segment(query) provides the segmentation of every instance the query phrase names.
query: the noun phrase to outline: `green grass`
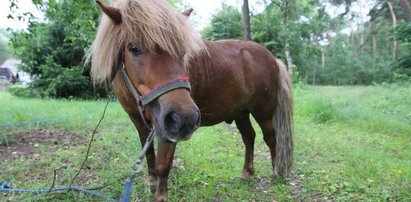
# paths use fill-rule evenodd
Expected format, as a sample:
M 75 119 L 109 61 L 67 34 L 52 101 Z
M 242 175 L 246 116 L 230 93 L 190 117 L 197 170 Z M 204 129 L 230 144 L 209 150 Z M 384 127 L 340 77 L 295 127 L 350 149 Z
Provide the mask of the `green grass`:
M 262 139 L 261 131 L 256 127 L 257 135 L 255 156 L 256 178 L 250 182 L 239 182 L 238 177 L 243 165 L 244 146 L 234 125 L 221 124 L 213 127 L 200 128 L 189 141 L 178 143 L 174 166 L 169 178 L 169 201 L 310 201 L 331 199 L 338 201 L 411 201 L 411 85 L 384 85 L 379 86 L 334 87 L 294 86 L 295 104 L 295 163 L 291 181 L 271 180 L 272 171 L 267 148 Z M 118 198 L 121 193 L 123 180 L 129 175 L 129 167 L 136 158 L 140 148 L 138 137 L 129 119 L 118 103 L 114 102 L 109 105 L 105 118 L 97 133 L 86 168 L 82 172 L 75 184 L 85 187 L 107 186 L 99 191 Z M 49 119 L 59 119 L 51 123 L 36 123 L 22 126 L 0 127 L 0 137 L 18 131 L 35 131 L 39 129 L 56 129 L 66 131 L 82 137 L 87 142 L 103 111 L 105 101 L 46 100 L 38 99 L 18 99 L 6 93 L 0 93 L 0 124 Z M 86 149 L 85 143 L 67 148 L 59 148 L 53 152 L 49 152 L 48 146 L 43 144 L 36 148 L 40 154 L 39 158 L 22 157 L 9 163 L 4 163 L 0 172 L 0 182 L 8 178 L 16 188 L 49 188 L 53 179 L 53 170 L 58 169 L 57 174 L 56 186 L 68 185 L 84 157 Z M 20 194 L 0 194 L 0 201 L 49 201 L 96 200 L 87 196 L 71 193 L 44 195 Z M 149 201 L 154 194 L 144 184 L 146 177 L 146 171 L 135 179 L 133 190 L 133 199 L 139 201 Z

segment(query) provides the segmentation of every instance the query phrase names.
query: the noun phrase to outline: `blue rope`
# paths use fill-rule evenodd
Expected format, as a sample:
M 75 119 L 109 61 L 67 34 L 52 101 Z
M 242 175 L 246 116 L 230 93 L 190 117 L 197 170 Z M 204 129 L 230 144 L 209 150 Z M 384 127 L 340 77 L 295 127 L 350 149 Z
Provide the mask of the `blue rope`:
M 57 192 L 66 191 L 76 191 L 80 192 L 96 197 L 109 201 L 117 201 L 111 197 L 107 196 L 97 192 L 91 191 L 90 190 L 78 187 L 60 187 L 50 190 L 38 190 L 18 189 L 13 189 L 8 186 L 8 182 L 3 182 L 0 188 L 0 192 L 17 193 L 38 193 L 36 194 L 45 193 Z
M 142 164 L 142 161 L 149 147 L 153 141 L 155 136 L 154 130 L 152 130 L 149 135 L 146 139 L 145 143 L 142 149 L 136 162 L 132 164 L 131 169 L 132 170 L 131 174 L 126 180 L 123 192 L 121 196 L 121 202 L 128 202 L 130 201 L 132 188 L 133 183 L 132 181 L 136 174 L 140 173 L 143 170 L 144 164 Z
M 131 197 L 132 191 L 133 179 L 135 175 L 141 172 L 144 166 L 142 163 L 142 160 L 148 148 L 153 141 L 155 136 L 154 131 L 151 131 L 150 135 L 148 136 L 136 162 L 132 164 L 131 169 L 132 170 L 131 175 L 127 178 L 125 183 L 123 193 L 122 191 L 120 202 L 129 202 Z M 112 198 L 108 196 L 95 192 L 85 189 L 78 187 L 61 187 L 50 190 L 33 190 L 15 189 L 11 189 L 6 181 L 0 186 L 0 192 L 4 192 L 25 193 L 46 193 L 62 191 L 69 190 L 82 192 L 108 201 L 117 201 Z
M 124 190 L 121 197 L 121 202 L 129 202 L 131 197 L 132 183 L 133 185 L 132 181 L 132 177 L 128 177 L 126 180 L 124 187 Z

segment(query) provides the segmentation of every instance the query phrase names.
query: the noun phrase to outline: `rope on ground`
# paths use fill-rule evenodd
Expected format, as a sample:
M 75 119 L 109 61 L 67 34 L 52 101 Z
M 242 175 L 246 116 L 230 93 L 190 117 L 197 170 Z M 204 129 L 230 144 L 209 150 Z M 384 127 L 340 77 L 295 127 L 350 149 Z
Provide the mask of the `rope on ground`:
M 143 147 L 135 163 L 132 164 L 131 169 L 131 174 L 126 180 L 124 187 L 124 189 L 121 196 L 121 202 L 129 202 L 131 197 L 133 180 L 136 174 L 140 173 L 143 170 L 144 166 L 142 161 L 148 149 L 152 143 L 154 139 L 155 135 L 154 130 L 152 130 L 147 138 Z
M 97 192 L 91 191 L 87 189 L 78 187 L 61 187 L 50 189 L 39 190 L 21 189 L 14 189 L 9 186 L 8 182 L 3 182 L 0 188 L 0 192 L 19 193 L 38 193 L 36 194 L 47 193 L 57 192 L 68 191 L 77 191 L 86 194 L 103 199 L 103 200 L 112 201 L 117 201 L 111 197 L 107 196 Z
M 80 192 L 96 197 L 109 201 L 117 201 L 110 197 L 97 192 L 92 191 L 89 189 L 82 188 L 80 187 L 72 186 L 75 180 L 78 176 L 83 168 L 88 158 L 91 147 L 92 142 L 94 141 L 94 137 L 97 131 L 97 130 L 101 123 L 104 118 L 108 105 L 109 104 L 111 99 L 109 99 L 106 104 L 102 115 L 97 125 L 93 131 L 92 136 L 89 142 L 86 154 L 86 156 L 76 174 L 71 181 L 70 186 L 66 187 L 62 187 L 54 188 L 56 177 L 56 172 L 61 168 L 54 170 L 53 182 L 52 183 L 51 188 L 42 190 L 19 189 L 14 189 L 10 186 L 8 182 L 1 183 L 0 192 L 23 193 L 38 193 L 36 194 L 44 193 L 48 193 L 66 191 L 76 191 Z M 2 126 L 1 124 L 0 127 Z
M 88 159 L 89 154 L 91 149 L 92 142 L 94 141 L 94 137 L 97 131 L 97 130 L 101 123 L 104 118 L 107 108 L 110 102 L 110 99 L 109 99 L 106 104 L 102 115 L 98 123 L 93 131 L 91 138 L 88 144 L 87 152 L 86 153 L 85 158 L 82 163 L 80 167 L 75 175 L 72 179 L 70 184 L 69 187 L 73 187 L 72 186 L 75 180 L 78 176 L 82 170 L 85 164 Z
M 110 197 L 97 192 L 91 191 L 91 189 L 87 189 L 79 187 L 72 186 L 75 180 L 78 176 L 82 170 L 88 158 L 91 148 L 92 142 L 94 141 L 94 137 L 101 123 L 105 116 L 106 111 L 109 103 L 110 103 L 110 98 L 106 104 L 104 110 L 100 119 L 98 123 L 93 131 L 90 141 L 89 140 L 87 151 L 85 157 L 79 169 L 75 175 L 72 179 L 70 185 L 67 187 L 62 187 L 54 188 L 56 177 L 56 172 L 61 168 L 54 170 L 53 182 L 52 183 L 51 188 L 42 190 L 16 189 L 11 188 L 7 182 L 2 183 L 0 188 L 0 192 L 26 193 L 38 193 L 36 194 L 44 193 L 48 193 L 66 191 L 76 191 L 80 192 L 109 201 L 117 201 Z M 125 184 L 124 189 L 121 195 L 121 202 L 129 202 L 131 197 L 132 186 L 135 175 L 139 173 L 143 170 L 144 165 L 142 163 L 147 150 L 154 140 L 155 134 L 153 129 L 147 138 L 145 143 L 140 153 L 136 162 L 132 164 L 131 169 L 131 174 L 126 180 Z

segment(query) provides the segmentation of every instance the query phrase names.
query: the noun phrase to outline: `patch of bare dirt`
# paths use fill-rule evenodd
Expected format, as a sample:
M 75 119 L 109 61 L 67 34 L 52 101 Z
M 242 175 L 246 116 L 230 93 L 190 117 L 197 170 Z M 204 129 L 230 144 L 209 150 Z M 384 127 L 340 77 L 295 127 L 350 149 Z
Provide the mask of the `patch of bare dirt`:
M 292 189 L 291 193 L 292 195 L 292 196 L 296 197 L 301 194 L 302 190 L 302 188 L 301 183 L 299 178 L 295 176 L 293 176 L 288 179 L 288 183 L 291 185 Z
M 59 149 L 69 149 L 75 146 L 85 143 L 85 137 L 84 137 L 58 129 L 38 129 L 40 130 L 28 131 L 21 131 L 5 133 L 0 134 L 0 162 L 11 162 L 21 158 L 32 159 L 36 159 L 45 153 L 52 153 Z

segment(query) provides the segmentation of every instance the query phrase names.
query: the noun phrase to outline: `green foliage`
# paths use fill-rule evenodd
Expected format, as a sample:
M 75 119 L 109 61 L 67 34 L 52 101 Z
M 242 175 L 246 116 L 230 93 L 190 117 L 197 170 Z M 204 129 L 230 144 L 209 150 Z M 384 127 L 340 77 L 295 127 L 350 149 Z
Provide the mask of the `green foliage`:
M 313 113 L 313 121 L 319 123 L 323 123 L 331 121 L 335 118 L 334 116 L 336 115 L 336 111 L 332 105 L 323 100 L 316 100 L 313 104 Z
M 34 76 L 37 79 L 30 85 L 45 96 L 56 97 L 96 97 L 105 96 L 105 93 L 100 89 L 94 90 L 89 74 L 89 67 L 82 67 L 82 63 L 85 51 L 94 38 L 97 22 L 100 12 L 94 1 L 89 1 L 73 0 L 71 1 L 51 1 L 47 2 L 39 1 L 33 1 L 38 7 L 42 8 L 46 16 L 47 21 L 38 22 L 33 19 L 29 20 L 30 23 L 27 31 L 18 31 L 13 33 L 11 39 L 11 47 L 16 55 L 23 63 L 20 68 Z
M 19 85 L 12 85 L 8 88 L 8 92 L 9 92 L 13 95 L 17 97 L 22 97 L 27 98 L 32 97 L 40 97 L 40 93 L 38 92 L 34 89 L 32 87 Z
M 288 6 L 291 13 L 287 13 L 289 20 L 287 28 L 284 23 L 284 13 L 285 1 L 272 1 L 266 7 L 262 13 L 253 16 L 251 20 L 252 28 L 252 36 L 253 40 L 262 44 L 270 50 L 273 54 L 281 59 L 285 60 L 284 50 L 286 39 L 290 46 L 290 50 L 294 65 L 294 74 L 301 78 L 296 78 L 294 79 L 306 81 L 311 76 L 310 73 L 309 68 L 318 67 L 318 61 L 316 57 L 321 54 L 321 46 L 318 45 L 323 39 L 323 34 L 326 30 L 331 20 L 329 16 L 319 4 L 312 4 L 305 1 L 300 2 L 296 1 L 290 1 Z
M 183 0 L 167 0 L 167 2 L 169 2 L 172 6 L 176 7 L 183 2 L 181 1 Z
M 407 22 L 404 22 L 397 26 L 396 30 L 395 30 L 394 34 L 400 42 L 402 42 L 400 46 L 401 51 L 403 54 L 394 65 L 395 65 L 396 73 L 395 71 L 394 77 L 398 80 L 411 80 L 411 27 L 411 22 L 405 23 Z
M 64 69 L 62 73 L 58 75 L 55 79 L 52 80 L 48 87 L 46 91 L 48 95 L 52 95 L 54 97 L 64 97 L 73 96 L 87 98 L 86 90 L 92 87 L 87 77 L 82 75 L 81 67 L 73 67 Z
M 264 10 L 251 16 L 251 25 L 252 39 L 268 48 L 278 58 L 285 60 L 285 45 L 287 40 L 293 63 L 293 75 L 296 82 L 325 85 L 369 85 L 375 83 L 402 81 L 409 81 L 411 76 L 410 23 L 406 23 L 400 20 L 402 17 L 398 1 L 393 1 L 395 11 L 398 15 L 399 23 L 396 29 L 392 31 L 392 24 L 391 15 L 385 1 L 377 1 L 369 13 L 373 21 L 357 23 L 361 22 L 358 11 L 352 7 L 360 2 L 351 0 L 313 1 L 300 1 L 270 0 Z M 226 29 L 235 23 L 221 18 L 217 15 L 212 18 L 212 24 L 203 30 L 203 35 L 208 39 L 214 40 L 231 36 Z M 329 12 L 330 5 L 334 5 L 340 8 L 341 13 L 333 17 Z M 399 59 L 393 59 L 393 50 L 395 37 L 399 43 L 398 51 Z M 238 24 L 241 24 L 240 13 L 236 19 Z M 222 24 L 226 27 L 217 27 Z M 221 24 L 214 25 L 217 21 Z M 347 30 L 352 30 L 348 35 Z M 239 27 L 237 33 L 241 33 Z
M 202 33 L 203 38 L 210 40 L 233 39 L 243 39 L 242 17 L 241 13 L 237 9 L 231 6 L 224 4 L 222 6 L 222 10 L 218 11 L 217 13 L 213 14 L 210 25 L 203 30 Z

